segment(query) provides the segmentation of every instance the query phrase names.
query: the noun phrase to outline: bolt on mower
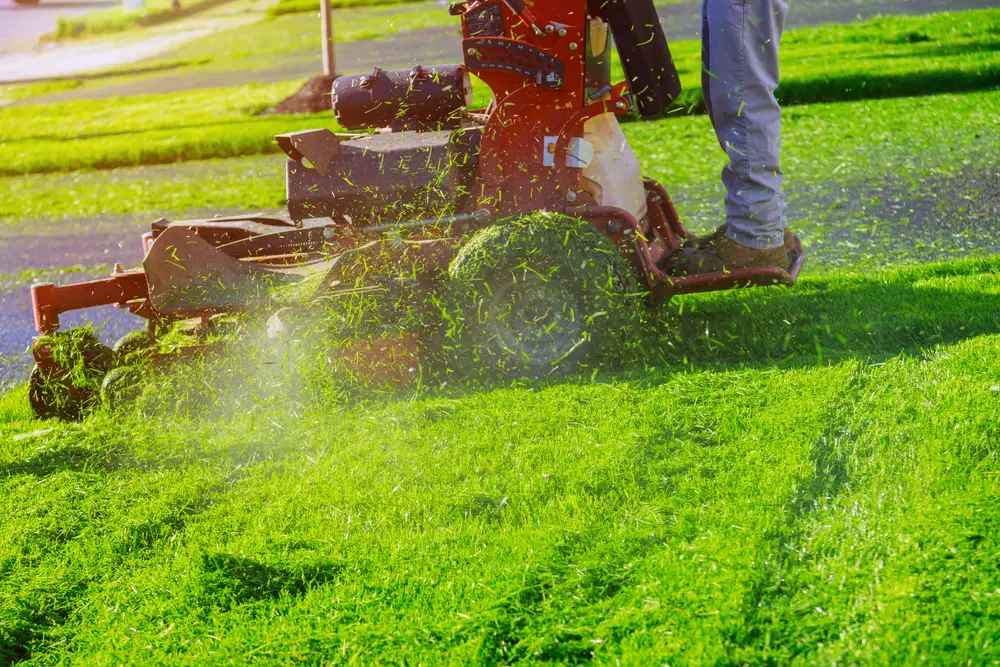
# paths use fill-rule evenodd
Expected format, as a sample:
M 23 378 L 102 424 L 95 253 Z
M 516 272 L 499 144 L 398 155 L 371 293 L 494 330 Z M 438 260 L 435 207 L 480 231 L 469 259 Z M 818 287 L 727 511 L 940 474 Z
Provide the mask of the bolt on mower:
M 439 317 L 433 325 L 397 317 L 396 327 L 364 327 L 367 337 L 339 350 L 351 371 L 396 388 L 411 383 L 421 364 L 442 360 L 519 377 L 571 373 L 601 354 L 613 354 L 627 335 L 628 314 L 642 297 L 649 304 L 663 303 L 674 295 L 750 286 L 795 285 L 804 258 L 799 239 L 789 238 L 787 265 L 678 276 L 673 268 L 697 239 L 685 229 L 665 187 L 644 175 L 617 119 L 626 114 L 653 117 L 663 114 L 680 92 L 679 79 L 652 0 L 469 0 L 449 7 L 462 21 L 464 63 L 340 77 L 332 85 L 333 110 L 345 134 L 319 128 L 275 137 L 286 158 L 288 216 L 251 215 L 180 221 L 157 220 L 142 238 L 145 257 L 140 270 L 116 269 L 109 279 L 71 285 L 35 284 L 31 290 L 37 331 L 29 395 L 38 416 L 76 418 L 102 394 L 117 397 L 136 359 L 164 359 L 211 352 L 211 334 L 233 316 L 262 318 L 271 337 L 307 336 L 317 313 L 337 300 L 367 298 L 381 318 L 391 319 L 415 303 Z M 89 334 L 59 331 L 61 313 L 111 303 L 149 321 L 110 350 Z M 489 108 L 470 112 L 472 74 L 493 92 Z M 159 345 L 164 332 L 187 325 L 190 345 Z M 616 47 L 627 81 L 611 81 L 611 49 Z

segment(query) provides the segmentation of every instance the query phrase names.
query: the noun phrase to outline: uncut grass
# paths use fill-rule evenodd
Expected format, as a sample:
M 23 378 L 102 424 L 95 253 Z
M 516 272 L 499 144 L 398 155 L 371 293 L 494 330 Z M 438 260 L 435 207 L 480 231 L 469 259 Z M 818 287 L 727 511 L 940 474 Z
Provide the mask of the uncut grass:
M 981 305 L 999 289 L 997 259 L 805 281 L 799 289 L 686 298 L 684 307 L 732 338 L 707 350 L 705 338 L 681 337 L 665 366 L 656 353 L 623 372 L 556 383 L 515 386 L 467 395 L 457 387 L 428 396 L 404 395 L 359 406 L 262 403 L 237 419 L 97 417 L 81 425 L 31 422 L 15 396 L 0 398 L 0 434 L 37 433 L 17 441 L 1 438 L 0 562 L 7 563 L 0 599 L 0 630 L 6 655 L 40 665 L 126 661 L 213 664 L 257 659 L 280 665 L 312 660 L 486 664 L 547 661 L 646 664 L 652 659 L 697 662 L 835 661 L 900 664 L 923 658 L 990 659 L 997 649 L 989 642 L 998 612 L 996 447 L 997 313 Z M 838 324 L 831 333 L 820 319 L 785 322 L 789 313 L 825 315 Z
M 7 175 L 168 163 L 179 161 L 277 152 L 272 135 L 317 126 L 337 129 L 331 116 L 262 119 L 253 117 L 295 91 L 298 82 L 109 100 L 50 104 L 0 109 L 0 134 L 8 158 L 0 167 L 0 175 Z M 912 17 L 888 17 L 848 26 L 827 26 L 789 31 L 783 43 L 783 81 L 778 96 L 784 105 L 936 93 L 995 87 L 1000 78 L 1000 50 L 994 48 L 1000 29 L 1000 10 L 983 10 Z M 692 41 L 672 45 L 686 91 L 675 107 L 680 112 L 703 111 L 700 87 L 700 47 Z M 194 45 L 187 57 L 209 58 Z M 480 85 L 477 102 L 482 104 L 487 91 Z M 283 41 L 270 33 L 269 40 Z M 213 38 L 211 49 L 221 40 Z
M 308 116 L 263 116 L 259 115 L 296 91 L 302 82 L 278 83 L 189 92 L 182 94 L 141 96 L 60 104 L 13 107 L 0 111 L 0 137 L 8 158 L 0 168 L 2 174 L 62 171 L 90 168 L 105 169 L 131 165 L 155 164 L 276 152 L 273 135 L 315 127 L 338 128 L 331 113 Z

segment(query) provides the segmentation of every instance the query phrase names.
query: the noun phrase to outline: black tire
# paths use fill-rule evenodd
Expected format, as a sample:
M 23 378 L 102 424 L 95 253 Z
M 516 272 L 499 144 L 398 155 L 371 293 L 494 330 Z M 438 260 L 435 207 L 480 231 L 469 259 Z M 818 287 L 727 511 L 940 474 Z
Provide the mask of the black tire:
M 633 325 L 640 301 L 638 284 L 626 259 L 613 242 L 584 220 L 561 215 L 538 213 L 499 223 L 476 234 L 453 260 L 450 271 L 458 311 L 452 336 L 456 342 L 452 356 L 469 369 L 478 368 L 512 378 L 523 377 L 536 378 L 568 375 L 615 358 Z
M 113 353 L 111 349 L 100 343 L 94 334 L 88 330 L 77 329 L 54 334 L 42 339 L 39 344 L 50 349 L 53 356 L 53 362 L 44 366 L 34 366 L 29 378 L 29 403 L 36 416 L 42 419 L 55 418 L 70 421 L 82 419 L 89 408 L 96 404 L 101 383 L 112 366 Z
M 66 392 L 60 391 L 60 386 L 52 374 L 44 371 L 37 364 L 32 368 L 29 378 L 29 388 L 28 393 L 29 405 L 38 419 L 54 419 L 75 420 L 79 415 L 79 406 L 65 398 Z
M 122 366 L 113 369 L 106 376 L 101 386 L 101 396 L 106 406 L 111 410 L 116 410 L 134 401 L 142 389 L 142 370 L 136 366 Z
M 149 353 L 156 340 L 154 336 L 145 330 L 137 330 L 128 333 L 121 337 L 112 347 L 115 366 L 131 365 Z

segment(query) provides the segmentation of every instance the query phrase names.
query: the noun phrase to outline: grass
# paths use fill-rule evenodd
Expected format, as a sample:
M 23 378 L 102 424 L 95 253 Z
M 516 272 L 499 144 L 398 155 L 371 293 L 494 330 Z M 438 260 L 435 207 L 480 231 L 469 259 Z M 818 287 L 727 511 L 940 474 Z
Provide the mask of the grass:
M 374 399 L 369 404 L 304 406 L 284 398 L 224 397 L 203 415 L 97 416 L 81 425 L 33 422 L 24 412 L 22 393 L 0 398 L 0 564 L 0 649 L 5 660 L 34 665 L 69 664 L 391 663 L 428 664 L 652 663 L 717 664 L 992 662 L 1000 658 L 993 640 L 1000 607 L 996 377 L 998 260 L 973 260 L 923 268 L 806 279 L 798 289 L 686 298 L 686 323 L 667 346 L 652 338 L 647 362 L 588 380 Z
M 273 17 L 290 14 L 303 13 L 318 13 L 318 5 L 314 2 L 303 0 L 278 0 L 280 1 L 268 7 L 267 12 L 268 16 Z M 396 5 L 421 0 L 331 0 L 331 6 L 337 8 L 369 7 L 373 6 Z
M 919 94 L 980 87 L 996 80 L 996 39 L 1000 31 L 1000 10 L 992 9 L 913 16 L 892 16 L 844 25 L 830 25 L 789 30 L 783 41 L 783 93 L 787 102 L 813 101 L 893 94 Z M 290 15 L 234 29 L 208 39 L 197 40 L 181 49 L 162 55 L 165 60 L 187 57 L 213 61 L 207 68 L 227 71 L 260 69 L 272 66 L 277 58 L 288 58 L 292 54 L 313 57 L 320 51 L 320 40 L 313 15 Z M 459 28 L 458 18 L 449 16 L 438 3 L 427 2 L 386 7 L 359 8 L 334 14 L 334 30 L 337 42 L 343 44 L 367 39 L 388 40 L 401 33 L 431 28 Z M 683 103 L 700 109 L 700 43 L 690 40 L 675 40 L 670 43 L 687 92 Z M 951 88 L 931 78 L 945 79 L 952 74 Z M 798 82 L 815 82 L 805 89 L 796 89 Z
M 302 400 L 295 367 L 234 356 L 212 365 L 213 375 L 164 375 L 162 404 L 145 412 L 99 412 L 79 425 L 34 420 L 23 385 L 0 396 L 0 664 L 50 665 L 395 664 L 999 664 L 1000 558 L 1000 360 L 1000 256 L 984 256 L 914 268 L 872 268 L 898 259 L 901 237 L 952 238 L 975 214 L 919 210 L 918 196 L 956 204 L 976 176 L 999 177 L 1000 89 L 959 94 L 805 105 L 786 110 L 785 153 L 795 225 L 810 245 L 810 273 L 796 287 L 676 298 L 642 337 L 638 356 L 592 377 L 488 387 L 453 385 L 357 400 Z M 184 164 L 0 177 L 0 236 L 101 231 L 93 216 L 279 207 L 284 192 L 280 158 L 245 157 Z M 208 128 L 270 123 L 253 115 L 279 88 L 129 101 L 128 114 L 82 105 L 78 118 L 36 106 L 17 123 L 1 120 L 6 148 L 40 142 L 73 158 L 71 139 L 157 142 Z M 686 217 L 706 228 L 721 219 L 717 175 L 723 159 L 705 116 L 631 124 L 624 128 L 649 173 L 667 184 Z M 905 261 L 925 262 L 934 255 L 986 255 L 982 245 L 909 247 Z M 0 276 L 0 284 L 43 274 L 21 272 Z M 980 215 L 992 239 L 996 208 Z
M 913 16 L 889 16 L 843 25 L 836 24 L 790 30 L 784 34 L 781 47 L 782 82 L 777 92 L 778 100 L 785 106 L 819 102 L 954 92 L 994 86 L 1000 78 L 1000 51 L 996 46 L 1000 30 L 1000 10 L 989 9 Z M 675 105 L 676 110 L 704 112 L 704 104 L 700 88 L 701 68 L 700 43 L 685 41 L 671 45 L 684 89 L 682 96 Z
M 896 261 L 910 262 L 965 255 L 967 249 L 990 243 L 989 217 L 975 219 L 962 197 L 982 197 L 967 190 L 971 187 L 988 189 L 988 183 L 976 183 L 973 174 L 995 172 L 1000 124 L 1000 90 L 952 95 L 802 106 L 785 111 L 784 160 L 790 187 L 791 221 L 811 249 L 810 270 L 844 264 L 874 266 Z M 18 234 L 28 224 L 39 234 L 119 228 L 121 216 L 227 212 L 280 208 L 284 198 L 284 174 L 280 157 L 249 157 L 156 167 L 127 168 L 101 172 L 20 176 L 0 179 L 0 235 Z M 626 125 L 625 130 L 647 173 L 667 185 L 690 228 L 700 231 L 716 227 L 723 216 L 717 175 L 725 162 L 706 116 L 689 117 Z M 912 212 L 914 198 L 925 202 L 929 209 Z M 38 220 L 63 220 L 57 224 L 37 224 Z
M 127 12 L 120 7 L 90 12 L 81 16 L 61 18 L 51 38 L 62 39 L 119 32 L 156 25 L 187 17 L 192 14 L 224 4 L 231 0 L 202 0 L 194 2 L 183 2 L 180 10 L 173 9 L 171 0 L 150 0 L 144 10 Z M 404 22 L 418 18 L 420 14 L 436 14 L 445 16 L 436 21 L 435 26 L 450 18 L 438 3 L 425 0 L 331 0 L 333 7 L 350 23 L 365 21 L 371 16 L 399 15 Z M 313 14 L 308 19 L 310 29 L 316 33 L 316 14 L 319 10 L 319 3 L 306 3 L 301 0 L 283 0 L 268 6 L 264 15 L 272 19 L 291 14 Z M 369 32 L 378 29 L 374 23 L 369 23 Z M 295 34 L 295 40 L 300 42 L 303 36 Z
M 295 82 L 96 101 L 82 101 L 0 108 L 0 139 L 9 158 L 0 167 L 0 176 L 152 164 L 276 152 L 273 134 L 319 126 L 335 127 L 331 118 L 259 118 L 254 115 L 283 99 L 300 84 Z M 825 101 L 876 98 L 993 87 L 1000 79 L 1000 51 L 992 47 L 1000 30 L 1000 9 L 926 16 L 885 18 L 848 26 L 831 26 L 789 31 L 784 48 L 784 80 L 779 95 L 788 106 Z M 684 41 L 673 46 L 686 91 L 677 108 L 698 112 L 703 105 L 698 87 L 700 57 L 697 44 Z M 258 43 L 242 31 L 208 40 L 209 52 L 192 45 L 186 56 L 194 62 L 210 61 L 220 50 L 232 58 L 255 51 Z M 296 44 L 283 38 L 279 30 L 270 36 L 270 44 Z M 267 23 L 249 27 L 254 31 L 273 26 Z M 360 20 L 355 29 L 365 31 L 365 22 Z M 409 21 L 408 15 L 397 15 L 398 21 Z
M 154 95 L 47 105 L 12 107 L 0 111 L 0 139 L 11 159 L 0 167 L 0 174 L 39 173 L 84 169 L 103 169 L 140 164 L 160 164 L 201 159 L 270 153 L 278 150 L 273 140 L 275 134 L 318 126 L 337 127 L 331 113 L 318 116 L 296 117 L 258 115 L 287 97 L 300 87 L 302 82 L 287 82 L 278 84 L 242 86 L 165 95 Z
M 253 84 L 222 89 L 192 91 L 179 94 L 126 97 L 109 100 L 82 100 L 67 104 L 31 105 L 5 108 L 0 126 L 0 141 L 7 145 L 22 141 L 71 140 L 140 133 L 245 121 L 259 114 L 297 90 L 301 81 L 266 85 Z
M 270 20 L 257 22 L 215 34 L 209 39 L 198 39 L 162 54 L 149 62 L 167 61 L 185 58 L 212 62 L 205 69 L 225 71 L 265 69 L 281 59 L 291 57 L 307 57 L 315 61 L 321 51 L 321 40 L 317 17 L 313 14 L 281 15 Z M 334 38 L 339 45 L 365 40 L 389 39 L 401 33 L 432 28 L 453 28 L 457 31 L 460 25 L 459 19 L 449 15 L 446 9 L 435 0 L 389 5 L 360 6 L 344 9 L 336 9 L 333 14 Z

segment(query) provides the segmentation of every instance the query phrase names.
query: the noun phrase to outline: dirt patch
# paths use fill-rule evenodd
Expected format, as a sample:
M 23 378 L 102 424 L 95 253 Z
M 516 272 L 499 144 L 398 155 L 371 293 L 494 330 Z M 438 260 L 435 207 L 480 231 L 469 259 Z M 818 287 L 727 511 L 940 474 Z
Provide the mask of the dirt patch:
M 336 75 L 319 75 L 309 80 L 294 94 L 271 109 L 266 111 L 261 115 L 284 114 L 303 114 L 318 113 L 329 111 L 332 107 L 331 91 L 333 82 L 337 77 Z

